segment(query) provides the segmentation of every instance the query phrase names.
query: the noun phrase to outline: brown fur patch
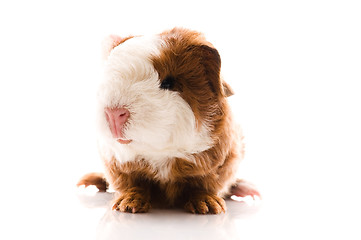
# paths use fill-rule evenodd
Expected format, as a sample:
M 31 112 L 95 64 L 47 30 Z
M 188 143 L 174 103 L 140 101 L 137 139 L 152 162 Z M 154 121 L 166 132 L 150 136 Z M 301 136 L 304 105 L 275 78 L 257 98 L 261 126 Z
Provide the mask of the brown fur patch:
M 173 77 L 175 80 L 173 91 L 177 91 L 186 102 L 190 105 L 199 124 L 216 120 L 223 114 L 218 103 L 223 94 L 223 88 L 221 83 L 220 74 L 221 60 L 217 51 L 210 43 L 206 41 L 203 35 L 197 32 L 177 28 L 161 34 L 162 39 L 167 42 L 166 47 L 162 50 L 161 55 L 153 58 L 153 65 L 158 72 L 161 80 L 169 76 Z

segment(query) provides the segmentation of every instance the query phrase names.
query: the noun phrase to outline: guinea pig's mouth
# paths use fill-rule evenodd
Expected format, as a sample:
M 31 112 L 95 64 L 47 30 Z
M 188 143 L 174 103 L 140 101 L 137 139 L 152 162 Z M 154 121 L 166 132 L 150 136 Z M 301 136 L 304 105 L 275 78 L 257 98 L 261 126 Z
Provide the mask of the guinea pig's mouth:
M 117 141 L 118 142 L 121 144 L 128 144 L 132 142 L 132 140 L 118 138 Z

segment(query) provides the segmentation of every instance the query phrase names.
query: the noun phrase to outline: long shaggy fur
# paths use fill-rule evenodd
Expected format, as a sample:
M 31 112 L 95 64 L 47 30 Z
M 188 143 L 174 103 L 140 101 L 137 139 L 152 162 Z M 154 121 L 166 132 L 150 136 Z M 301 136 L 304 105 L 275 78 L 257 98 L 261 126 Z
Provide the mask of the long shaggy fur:
M 221 60 L 217 50 L 200 33 L 186 29 L 176 28 L 151 37 L 138 37 L 118 38 L 113 36 L 105 49 L 108 54 L 105 79 L 99 89 L 99 147 L 106 171 L 105 176 L 97 174 L 87 175 L 78 183 L 88 185 L 92 182 L 101 190 L 107 189 L 107 181 L 118 194 L 113 204 L 113 209 L 132 213 L 148 211 L 151 205 L 174 206 L 182 206 L 188 211 L 194 213 L 220 213 L 226 210 L 223 197 L 237 191 L 235 173 L 243 156 L 242 133 L 234 121 L 226 98 L 234 93 L 229 85 L 223 81 L 220 75 Z M 104 108 L 118 107 L 123 105 L 131 112 L 131 116 L 124 130 L 124 135 L 133 141 L 129 144 L 120 144 L 111 135 L 104 114 Z M 174 80 L 172 89 L 161 89 L 162 82 L 170 78 Z

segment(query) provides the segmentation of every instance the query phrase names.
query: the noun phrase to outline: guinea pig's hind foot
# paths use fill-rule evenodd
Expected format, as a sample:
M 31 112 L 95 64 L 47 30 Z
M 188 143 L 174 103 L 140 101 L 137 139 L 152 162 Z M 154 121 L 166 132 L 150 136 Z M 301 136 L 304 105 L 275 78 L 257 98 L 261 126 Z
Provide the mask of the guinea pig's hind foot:
M 103 173 L 90 173 L 85 175 L 78 181 L 77 185 L 78 187 L 83 185 L 86 187 L 93 185 L 97 187 L 99 191 L 100 192 L 104 192 L 108 189 L 109 185 L 105 178 Z
M 233 195 L 237 196 L 238 197 L 243 197 L 250 196 L 254 199 L 256 199 L 257 196 L 260 200 L 261 199 L 261 195 L 255 186 L 251 183 L 241 179 L 237 179 L 236 183 L 232 185 L 231 190 L 230 188 L 230 193 L 229 197 Z

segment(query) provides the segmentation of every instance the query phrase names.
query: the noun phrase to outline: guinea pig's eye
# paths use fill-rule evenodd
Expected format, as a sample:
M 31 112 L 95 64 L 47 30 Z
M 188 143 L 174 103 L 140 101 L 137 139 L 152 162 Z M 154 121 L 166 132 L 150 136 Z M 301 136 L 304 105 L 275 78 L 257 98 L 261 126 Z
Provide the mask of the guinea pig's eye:
M 161 83 L 160 88 L 166 90 L 172 90 L 174 87 L 175 81 L 174 77 L 170 76 L 167 76 Z

